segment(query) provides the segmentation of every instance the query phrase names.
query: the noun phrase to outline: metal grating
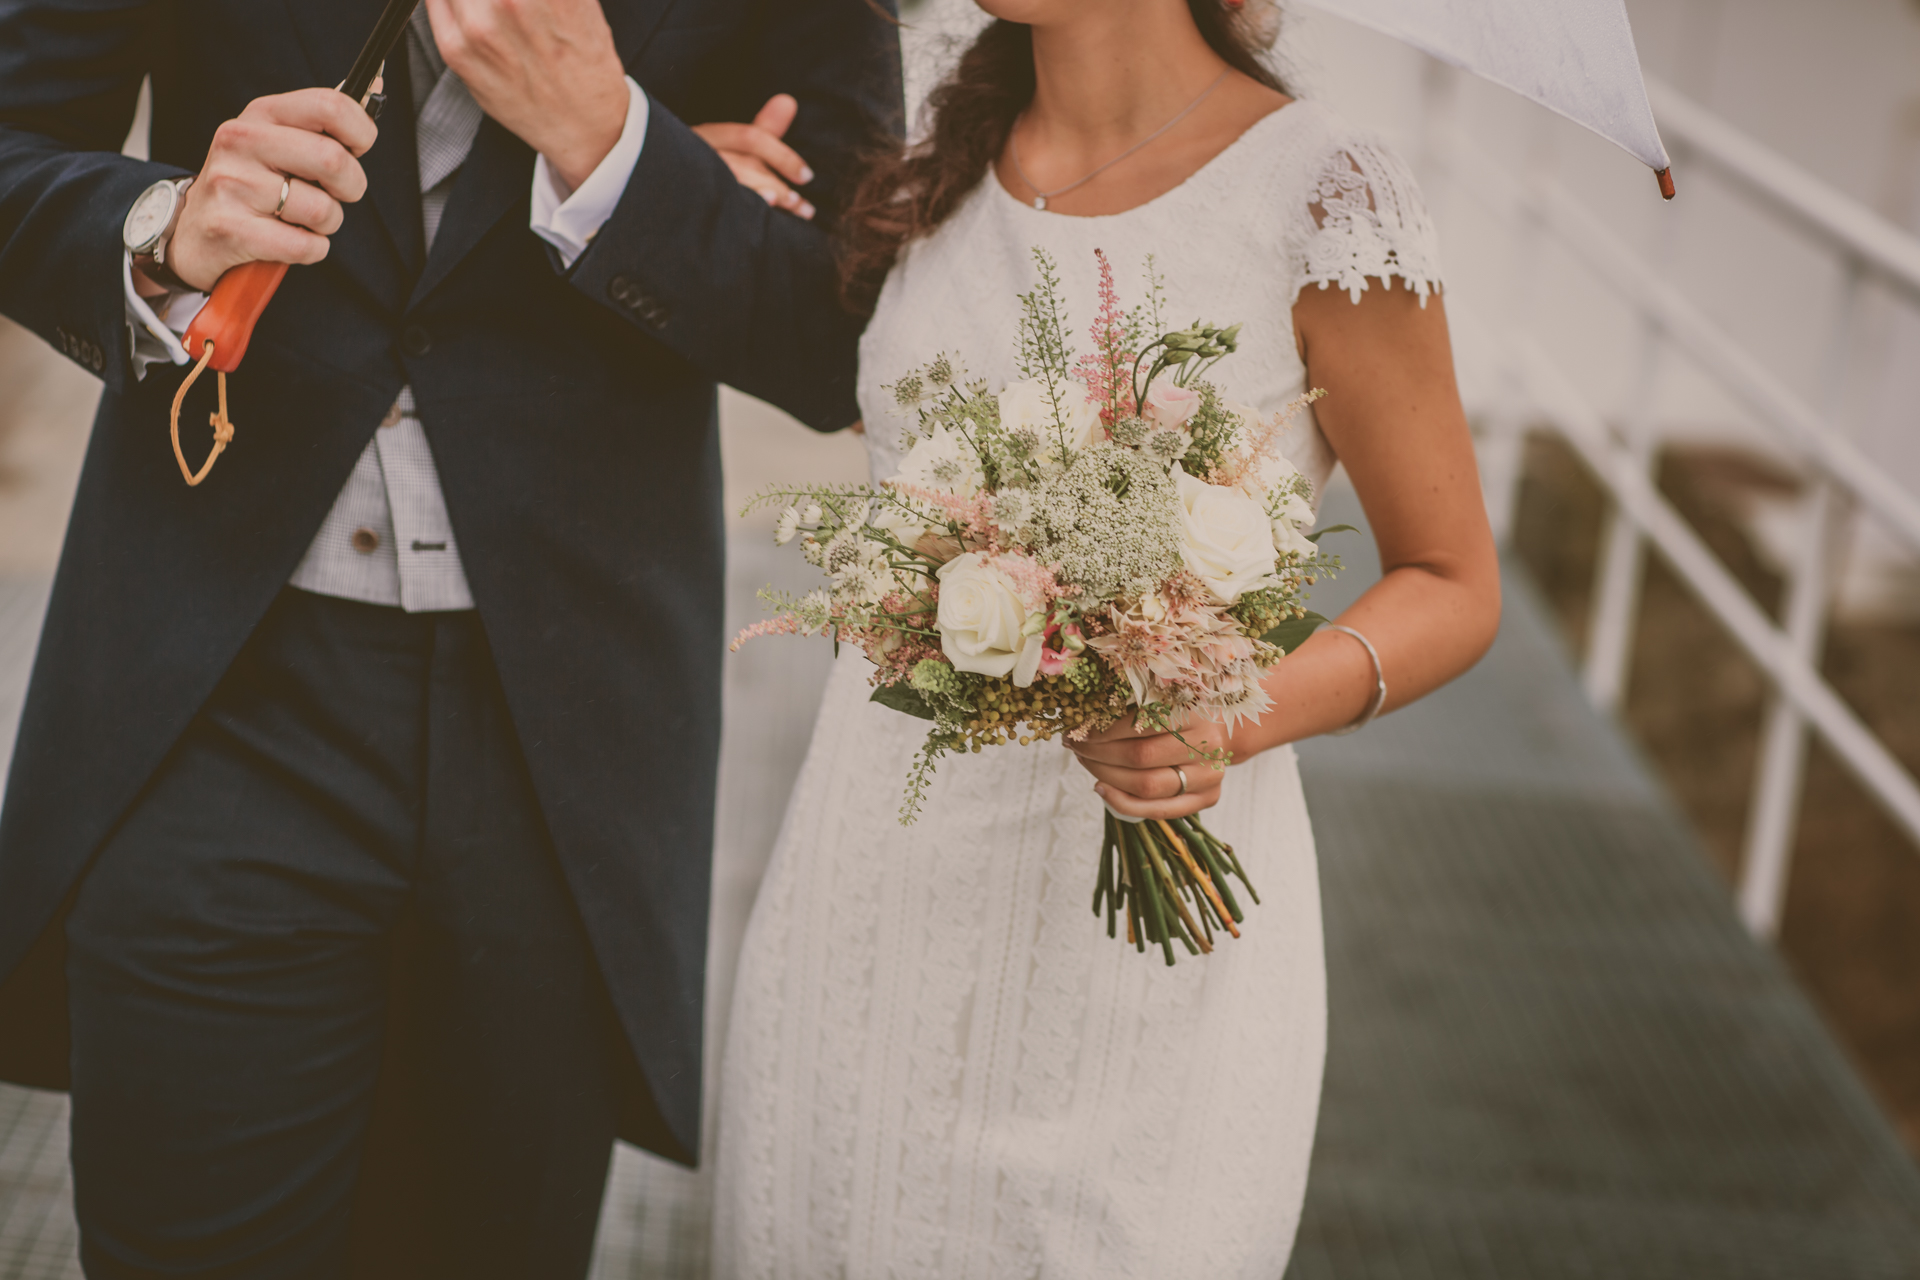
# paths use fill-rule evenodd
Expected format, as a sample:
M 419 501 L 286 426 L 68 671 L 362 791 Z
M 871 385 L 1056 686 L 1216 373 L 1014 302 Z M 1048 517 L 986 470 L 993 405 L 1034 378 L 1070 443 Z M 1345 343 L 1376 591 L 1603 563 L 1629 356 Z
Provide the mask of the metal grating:
M 1876 1280 L 1920 1276 L 1920 1174 L 1778 958 L 1748 937 L 1691 834 L 1617 728 L 1586 708 L 1544 610 L 1520 571 L 1509 568 L 1501 636 L 1491 656 L 1460 682 L 1356 736 L 1305 743 L 1300 753 L 1319 844 L 1326 909 L 1331 1021 L 1324 1103 L 1308 1199 L 1289 1280 L 1455 1277 Z M 1378 571 L 1358 562 L 1336 594 L 1347 598 Z

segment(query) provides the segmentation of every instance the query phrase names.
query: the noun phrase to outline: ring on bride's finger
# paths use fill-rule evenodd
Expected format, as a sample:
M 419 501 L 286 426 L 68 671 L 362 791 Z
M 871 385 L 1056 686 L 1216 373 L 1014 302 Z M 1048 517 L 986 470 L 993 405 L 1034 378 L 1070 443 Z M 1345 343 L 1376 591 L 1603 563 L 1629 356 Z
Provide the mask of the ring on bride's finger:
M 1179 789 L 1176 793 L 1176 797 L 1188 793 L 1188 781 L 1182 766 L 1168 766 L 1174 771 L 1179 782 Z
M 278 202 L 272 214 L 275 219 L 281 219 L 290 197 L 291 191 L 291 178 L 283 176 L 283 180 Z

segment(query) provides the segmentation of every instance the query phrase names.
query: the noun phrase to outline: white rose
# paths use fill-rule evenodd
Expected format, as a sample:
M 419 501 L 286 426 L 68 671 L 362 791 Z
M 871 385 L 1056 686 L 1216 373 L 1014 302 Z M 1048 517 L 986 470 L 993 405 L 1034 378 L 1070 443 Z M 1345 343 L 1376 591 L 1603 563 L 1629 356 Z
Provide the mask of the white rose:
M 1297 552 L 1304 558 L 1309 558 L 1316 553 L 1318 547 L 1306 537 L 1306 526 L 1285 517 L 1272 521 L 1273 542 L 1280 553 Z
M 1273 573 L 1277 556 L 1273 529 L 1264 506 L 1236 488 L 1212 485 L 1190 476 L 1178 465 L 1172 471 L 1180 511 L 1183 553 L 1187 567 L 1207 585 L 1223 603 L 1231 604 L 1243 593 L 1259 585 Z
M 1200 404 L 1200 394 L 1192 389 L 1179 386 L 1170 379 L 1155 381 L 1148 391 L 1143 409 L 1143 416 L 1164 426 L 1185 427 L 1197 411 Z
M 1318 549 L 1306 537 L 1306 531 L 1316 523 L 1317 515 L 1310 501 L 1292 488 L 1293 478 L 1299 474 L 1283 460 L 1284 474 L 1278 476 L 1275 483 L 1269 486 L 1270 490 L 1277 490 L 1269 500 L 1275 544 L 1280 552 L 1298 551 L 1303 557 L 1310 557 Z
M 1044 384 L 1032 380 L 1010 383 L 998 396 L 1001 426 L 1009 431 L 1027 428 L 1037 432 L 1043 442 L 1043 451 L 1057 445 L 1059 439 L 1053 403 Z M 1098 407 L 1088 400 L 1086 388 L 1080 383 L 1068 380 L 1063 391 L 1066 443 L 1073 449 L 1085 448 L 1098 441 L 1101 428 Z
M 984 487 L 985 481 L 976 452 L 967 440 L 944 427 L 938 427 L 919 439 L 903 460 L 894 481 L 925 490 L 959 494 L 971 493 Z
M 936 619 L 944 654 L 957 670 L 998 677 L 1011 674 L 1025 644 L 1024 628 L 1030 612 L 1013 579 L 976 552 L 968 552 L 946 563 L 936 572 L 941 585 Z

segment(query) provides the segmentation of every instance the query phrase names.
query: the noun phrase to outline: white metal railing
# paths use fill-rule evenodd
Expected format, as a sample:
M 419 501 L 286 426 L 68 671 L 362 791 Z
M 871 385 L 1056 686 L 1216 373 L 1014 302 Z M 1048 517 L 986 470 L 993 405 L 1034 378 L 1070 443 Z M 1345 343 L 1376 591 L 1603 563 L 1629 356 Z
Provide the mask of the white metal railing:
M 1818 403 L 1808 403 L 1670 282 L 1661 267 L 1635 251 L 1548 175 L 1519 181 L 1450 125 L 1450 72 L 1429 77 L 1426 156 L 1435 173 L 1509 227 L 1522 281 L 1546 243 L 1565 250 L 1631 307 L 1640 333 L 1632 389 L 1622 421 L 1610 425 L 1530 333 L 1525 299 L 1506 327 L 1449 302 L 1465 342 L 1488 353 L 1502 392 L 1487 420 L 1483 453 L 1490 513 L 1503 540 L 1509 528 L 1518 482 L 1521 431 L 1543 421 L 1563 435 L 1605 488 L 1611 503 L 1596 578 L 1583 681 L 1589 699 L 1601 709 L 1617 709 L 1629 670 L 1645 551 L 1661 555 L 1767 676 L 1773 685 L 1750 806 L 1738 892 L 1739 913 L 1754 932 L 1771 937 L 1780 921 L 1803 782 L 1807 730 L 1815 732 L 1919 847 L 1920 784 L 1821 677 L 1819 666 L 1836 563 L 1856 510 L 1864 510 L 1920 554 L 1920 502 L 1855 447 L 1836 418 L 1865 284 L 1874 281 L 1903 305 L 1920 308 L 1920 242 L 1663 85 L 1649 82 L 1649 94 L 1682 183 L 1706 171 L 1832 256 L 1842 277 L 1839 305 L 1825 338 Z M 1807 470 L 1806 534 L 1787 576 L 1782 626 L 1774 623 L 1657 489 L 1651 473 L 1655 455 L 1654 393 L 1670 361 L 1681 356 L 1718 385 Z

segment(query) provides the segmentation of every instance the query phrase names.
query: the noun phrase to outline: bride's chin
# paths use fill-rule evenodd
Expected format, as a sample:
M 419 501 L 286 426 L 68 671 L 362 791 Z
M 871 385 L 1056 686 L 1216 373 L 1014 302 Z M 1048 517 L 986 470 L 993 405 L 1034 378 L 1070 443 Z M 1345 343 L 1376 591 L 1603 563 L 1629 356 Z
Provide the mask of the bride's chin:
M 1028 25 L 1048 25 L 1057 22 L 1077 5 L 1084 4 L 1086 0 L 975 0 L 976 5 L 991 17 Z

